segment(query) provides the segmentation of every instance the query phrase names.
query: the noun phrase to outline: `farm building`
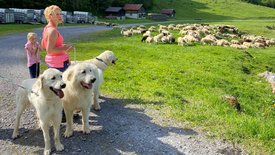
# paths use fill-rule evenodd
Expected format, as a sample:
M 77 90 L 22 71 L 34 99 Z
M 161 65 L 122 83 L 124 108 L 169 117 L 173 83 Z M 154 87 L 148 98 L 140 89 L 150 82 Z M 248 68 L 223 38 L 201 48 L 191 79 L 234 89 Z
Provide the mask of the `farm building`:
M 168 16 L 169 17 L 175 17 L 176 11 L 173 9 L 162 9 L 160 12 L 160 13 Z
M 143 6 L 143 4 L 125 4 L 123 8 L 125 11 L 125 16 L 129 18 L 134 18 L 138 19 L 141 18 L 145 18 L 145 10 Z
M 115 19 L 120 20 L 125 19 L 125 9 L 124 11 L 122 7 L 110 7 L 105 10 L 106 16 L 106 18 L 111 19 Z
M 163 14 L 155 13 L 148 13 L 147 18 L 151 20 L 166 20 L 168 16 Z
M 15 19 L 14 21 L 14 11 L 9 9 L 1 8 L 0 9 L 0 23 L 14 23 Z

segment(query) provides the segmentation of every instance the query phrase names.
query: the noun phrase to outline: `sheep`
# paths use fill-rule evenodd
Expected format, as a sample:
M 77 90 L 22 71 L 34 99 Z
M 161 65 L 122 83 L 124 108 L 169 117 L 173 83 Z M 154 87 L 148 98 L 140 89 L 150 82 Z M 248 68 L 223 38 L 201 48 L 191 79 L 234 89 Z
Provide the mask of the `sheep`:
M 183 37 L 184 42 L 188 45 L 189 44 L 196 42 L 198 42 L 198 38 L 197 40 L 194 36 L 188 35 L 187 35 Z
M 125 30 L 123 29 L 122 28 L 121 33 L 124 37 L 128 37 L 132 36 L 132 32 L 129 30 Z
M 230 41 L 229 43 L 228 41 L 224 39 L 221 39 L 216 41 L 216 45 L 221 46 L 226 46 L 230 45 Z
M 172 34 L 169 34 L 167 37 L 169 43 L 171 43 L 175 42 L 175 39 Z
M 275 40 L 273 39 L 269 39 L 271 40 L 266 40 L 267 47 L 268 46 L 270 46 L 275 45 Z
M 151 31 L 146 31 L 143 35 L 143 37 L 146 36 L 151 36 Z
M 183 37 L 179 37 L 177 40 L 178 44 L 178 46 L 184 46 L 185 41 L 184 41 Z
M 152 38 L 154 37 L 148 36 L 145 41 L 147 43 L 153 43 L 154 39 Z
M 230 42 L 233 44 L 239 44 L 239 41 L 237 40 L 231 40 Z
M 154 42 L 156 43 L 160 42 L 162 37 L 163 37 L 163 34 L 159 34 L 156 36 L 154 36 Z
M 166 43 L 168 42 L 168 40 L 167 36 L 163 36 L 161 39 L 161 42 Z
M 212 45 L 216 43 L 216 39 L 217 40 L 215 36 L 211 35 L 207 35 L 207 36 L 201 39 L 201 42 L 204 44 L 212 44 Z

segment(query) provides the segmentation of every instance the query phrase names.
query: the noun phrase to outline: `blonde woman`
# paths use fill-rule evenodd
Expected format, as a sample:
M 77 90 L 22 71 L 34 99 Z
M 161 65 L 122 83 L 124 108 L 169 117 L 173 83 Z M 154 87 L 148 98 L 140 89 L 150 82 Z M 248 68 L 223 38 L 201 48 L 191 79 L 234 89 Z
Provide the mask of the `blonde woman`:
M 44 14 L 46 19 L 48 23 L 44 28 L 42 37 L 41 46 L 42 47 L 46 50 L 47 54 L 45 58 L 45 62 L 46 62 L 49 68 L 55 68 L 63 72 L 67 69 L 70 63 L 69 57 L 67 53 L 73 50 L 73 49 L 72 45 L 64 44 L 63 42 L 63 38 L 59 31 L 58 30 L 58 24 L 63 22 L 61 11 L 61 10 L 58 6 L 54 5 L 51 5 L 44 10 Z

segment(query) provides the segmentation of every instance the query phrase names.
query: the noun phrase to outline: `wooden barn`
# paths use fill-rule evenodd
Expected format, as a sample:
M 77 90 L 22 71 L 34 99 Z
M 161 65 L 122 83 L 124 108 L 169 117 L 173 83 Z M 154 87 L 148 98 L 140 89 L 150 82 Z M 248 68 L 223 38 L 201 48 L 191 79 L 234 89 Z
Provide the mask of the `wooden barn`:
M 110 7 L 105 10 L 106 16 L 106 18 L 111 19 L 115 19 L 120 20 L 125 19 L 125 10 L 121 7 Z
M 123 8 L 125 11 L 125 16 L 129 18 L 134 18 L 136 19 L 145 18 L 146 13 L 145 12 L 145 8 L 144 10 L 143 4 L 125 4 Z
M 168 16 L 169 17 L 175 17 L 176 13 L 177 12 L 173 9 L 162 9 L 160 12 L 160 13 Z

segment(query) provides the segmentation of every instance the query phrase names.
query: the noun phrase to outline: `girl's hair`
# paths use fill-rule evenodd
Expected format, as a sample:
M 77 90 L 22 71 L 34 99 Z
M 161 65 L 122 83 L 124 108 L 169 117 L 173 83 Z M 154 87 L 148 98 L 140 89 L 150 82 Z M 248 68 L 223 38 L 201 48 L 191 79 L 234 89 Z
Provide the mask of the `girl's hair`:
M 62 11 L 59 6 L 55 5 L 51 5 L 51 6 L 46 7 L 44 11 L 44 15 L 47 21 L 49 22 L 49 19 L 50 15 L 54 14 L 56 11 L 60 11 L 61 12 Z
M 33 32 L 29 32 L 27 35 L 27 39 L 29 42 L 30 38 L 32 38 L 37 36 L 37 34 Z

